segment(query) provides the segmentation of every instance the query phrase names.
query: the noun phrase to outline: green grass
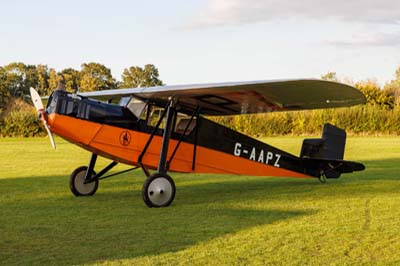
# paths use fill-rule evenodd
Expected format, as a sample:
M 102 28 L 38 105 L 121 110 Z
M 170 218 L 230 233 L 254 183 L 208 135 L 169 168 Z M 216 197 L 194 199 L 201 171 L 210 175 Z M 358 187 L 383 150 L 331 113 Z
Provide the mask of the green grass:
M 58 150 L 53 152 L 47 138 L 23 139 L 0 139 L 0 265 L 89 265 L 93 264 L 118 265 L 400 265 L 400 137 L 358 137 L 348 139 L 346 159 L 363 161 L 366 165 L 367 171 L 345 175 L 337 180 L 329 180 L 327 184 L 321 184 L 315 179 L 305 180 L 282 178 L 173 174 L 177 187 L 177 195 L 172 207 L 160 209 L 148 209 L 141 200 L 141 187 L 145 176 L 139 171 L 133 172 L 102 181 L 97 193 L 94 197 L 78 198 L 71 195 L 68 186 L 68 178 L 73 169 L 88 162 L 90 154 L 57 138 Z M 297 155 L 300 150 L 302 137 L 283 137 L 262 139 Z M 100 164 L 105 165 L 108 161 L 102 160 Z M 118 171 L 127 167 L 118 166 Z

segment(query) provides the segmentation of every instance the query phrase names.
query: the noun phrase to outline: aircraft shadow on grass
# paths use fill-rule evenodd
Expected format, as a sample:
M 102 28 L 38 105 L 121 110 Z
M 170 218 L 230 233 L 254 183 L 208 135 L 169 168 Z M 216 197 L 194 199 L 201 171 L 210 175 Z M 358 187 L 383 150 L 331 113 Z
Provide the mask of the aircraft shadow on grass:
M 32 192 L 36 197 L 22 199 L 24 194 L 20 194 L 21 198 L 13 201 L 8 197 L 0 207 L 0 212 L 8 217 L 0 227 L 5 231 L 5 238 L 0 241 L 6 263 L 15 263 L 23 257 L 30 256 L 37 262 L 44 264 L 72 264 L 91 263 L 107 259 L 113 260 L 131 258 L 179 251 L 205 241 L 253 227 L 271 224 L 283 220 L 311 214 L 314 211 L 292 211 L 288 210 L 239 208 L 231 207 L 230 201 L 235 198 L 238 202 L 256 200 L 263 193 L 270 193 L 265 183 L 257 182 L 251 185 L 251 189 L 247 191 L 241 182 L 224 182 L 220 184 L 203 184 L 178 187 L 179 196 L 171 208 L 149 209 L 140 200 L 140 190 L 135 186 L 134 190 L 128 190 L 126 186 L 132 187 L 132 178 L 126 178 L 124 190 L 100 192 L 91 198 L 75 197 L 65 190 L 50 191 L 51 189 L 66 183 L 66 176 L 61 177 L 50 177 L 24 178 L 0 180 L 0 187 L 5 188 L 12 184 L 13 190 L 19 188 L 27 192 L 33 182 L 39 182 L 45 186 L 37 190 L 45 195 L 39 197 L 34 187 Z M 141 180 L 133 181 L 139 184 Z M 122 182 L 116 178 L 116 182 Z M 202 200 L 195 198 L 200 196 Z
M 0 179 L 0 212 L 4 216 L 0 229 L 4 235 L 0 243 L 2 254 L 0 261 L 15 263 L 27 256 L 34 258 L 34 261 L 45 264 L 70 264 L 93 263 L 97 261 L 125 259 L 179 251 L 202 242 L 258 226 L 270 225 L 285 220 L 313 214 L 319 210 L 280 210 L 257 205 L 258 201 L 268 202 L 269 199 L 276 201 L 282 200 L 286 201 L 304 196 L 308 197 L 310 193 L 337 197 L 339 192 L 342 197 L 362 195 L 370 193 L 391 193 L 396 189 L 392 186 L 381 186 L 372 191 L 368 186 L 368 181 L 389 180 L 399 180 L 398 159 L 378 161 L 370 161 L 372 175 L 367 171 L 354 176 L 349 175 L 338 180 L 331 180 L 328 185 L 320 185 L 317 180 L 271 179 L 256 178 L 239 180 L 222 177 L 220 182 L 198 184 L 194 183 L 178 184 L 186 182 L 183 176 L 177 177 L 177 199 L 171 208 L 149 209 L 140 201 L 141 178 L 132 179 L 129 175 L 104 182 L 95 196 L 83 198 L 70 195 L 66 186 L 67 176 L 8 179 Z M 354 184 L 358 190 L 345 188 Z M 335 195 L 331 195 L 330 185 L 335 191 Z

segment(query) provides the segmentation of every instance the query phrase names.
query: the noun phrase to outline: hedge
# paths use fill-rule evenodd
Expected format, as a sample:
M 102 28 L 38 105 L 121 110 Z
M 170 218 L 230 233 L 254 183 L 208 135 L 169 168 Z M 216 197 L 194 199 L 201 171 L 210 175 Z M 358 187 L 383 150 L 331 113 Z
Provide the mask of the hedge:
M 400 135 L 400 107 L 398 106 L 393 109 L 384 109 L 376 105 L 365 105 L 347 108 L 315 110 L 307 111 L 285 112 L 219 117 L 210 117 L 210 119 L 233 129 L 255 137 L 283 135 L 317 135 L 321 134 L 322 128 L 325 123 L 330 123 L 346 130 L 349 135 Z M 0 136 L 22 137 L 41 136 L 45 134 L 43 127 L 37 117 L 37 115 L 32 106 L 19 103 L 14 105 L 1 121 Z

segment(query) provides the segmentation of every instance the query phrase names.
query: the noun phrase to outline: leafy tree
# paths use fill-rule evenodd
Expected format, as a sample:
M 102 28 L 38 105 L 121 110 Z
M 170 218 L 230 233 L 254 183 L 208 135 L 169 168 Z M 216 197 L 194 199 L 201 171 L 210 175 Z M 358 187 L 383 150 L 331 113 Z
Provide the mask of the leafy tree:
M 26 65 L 25 70 L 25 76 L 23 90 L 23 95 L 27 95 L 31 93 L 29 91 L 31 87 L 36 87 L 38 83 L 38 80 L 37 69 L 35 65 Z
M 147 87 L 154 86 L 162 86 L 163 84 L 161 80 L 159 78 L 159 72 L 157 68 L 154 65 L 150 64 L 146 64 L 144 68 L 144 81 L 143 86 Z
M 162 81 L 159 78 L 159 74 L 158 70 L 155 66 L 151 64 L 147 64 L 142 68 L 138 66 L 132 66 L 128 69 L 124 69 L 122 76 L 122 82 L 120 85 L 121 88 L 127 88 L 144 87 L 159 86 L 163 85 Z
M 63 81 L 66 87 L 66 91 L 74 93 L 73 92 L 79 91 L 78 90 L 80 82 L 80 73 L 79 71 L 72 68 L 68 68 L 61 71 L 60 74 L 63 78 Z
M 12 63 L 5 66 L 4 69 L 6 73 L 6 79 L 5 83 L 9 90 L 11 96 L 21 96 L 29 94 L 29 87 L 36 87 L 37 81 L 36 66 L 32 65 L 26 65 L 22 63 Z
M 321 76 L 322 81 L 323 80 L 335 82 L 339 82 L 339 80 L 337 76 L 336 72 L 329 72 Z
M 93 63 L 86 63 L 82 64 L 82 68 L 80 72 L 80 81 L 79 85 L 80 91 L 92 91 L 101 90 L 114 89 L 116 85 L 116 81 L 112 76 L 110 69 L 101 64 L 91 62 Z
M 400 67 L 396 70 L 395 75 L 395 79 L 392 80 L 386 84 L 384 88 L 384 92 L 388 95 L 394 97 L 396 106 L 400 106 Z
M 355 87 L 361 91 L 365 95 L 367 100 L 367 104 L 377 105 L 386 108 L 393 108 L 394 104 L 394 97 L 386 94 L 379 86 L 376 82 L 377 81 L 368 80 L 367 81 L 363 81 L 355 83 Z
M 48 89 L 49 87 L 48 83 L 49 77 L 49 73 L 47 65 L 43 65 L 39 64 L 36 68 L 37 80 L 37 84 L 36 88 L 38 91 L 40 95 L 48 95 L 49 93 Z
M 140 87 L 143 77 L 143 69 L 140 67 L 136 66 L 132 66 L 128 69 L 124 69 L 122 76 L 122 83 L 120 84 L 120 88 L 127 88 L 134 87 L 132 88 Z
M 1 118 L 3 108 L 5 107 L 9 98 L 10 94 L 9 90 L 7 86 L 7 77 L 5 69 L 2 67 L 0 67 L 0 116 Z
M 60 76 L 57 73 L 55 69 L 51 68 L 49 71 L 48 78 L 48 85 L 47 94 L 49 94 L 56 89 L 60 80 Z

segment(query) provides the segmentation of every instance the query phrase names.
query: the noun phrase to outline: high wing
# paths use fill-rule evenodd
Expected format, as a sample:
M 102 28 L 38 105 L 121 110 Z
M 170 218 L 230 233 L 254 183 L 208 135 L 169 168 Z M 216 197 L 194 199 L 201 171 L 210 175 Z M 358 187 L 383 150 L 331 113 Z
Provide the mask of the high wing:
M 128 97 L 132 96 L 145 101 L 149 101 L 159 106 L 164 107 L 172 96 L 179 103 L 180 111 L 190 113 L 194 110 L 199 107 L 200 109 L 199 113 L 205 115 L 229 115 L 259 113 L 278 111 L 300 110 L 326 108 L 343 107 L 361 104 L 366 102 L 365 96 L 358 90 L 350 86 L 333 82 L 318 80 L 272 80 L 268 81 L 257 81 L 201 84 L 189 85 L 175 85 L 139 88 L 108 90 L 83 93 L 79 93 L 80 96 L 107 101 L 113 101 L 118 100 L 123 97 Z

